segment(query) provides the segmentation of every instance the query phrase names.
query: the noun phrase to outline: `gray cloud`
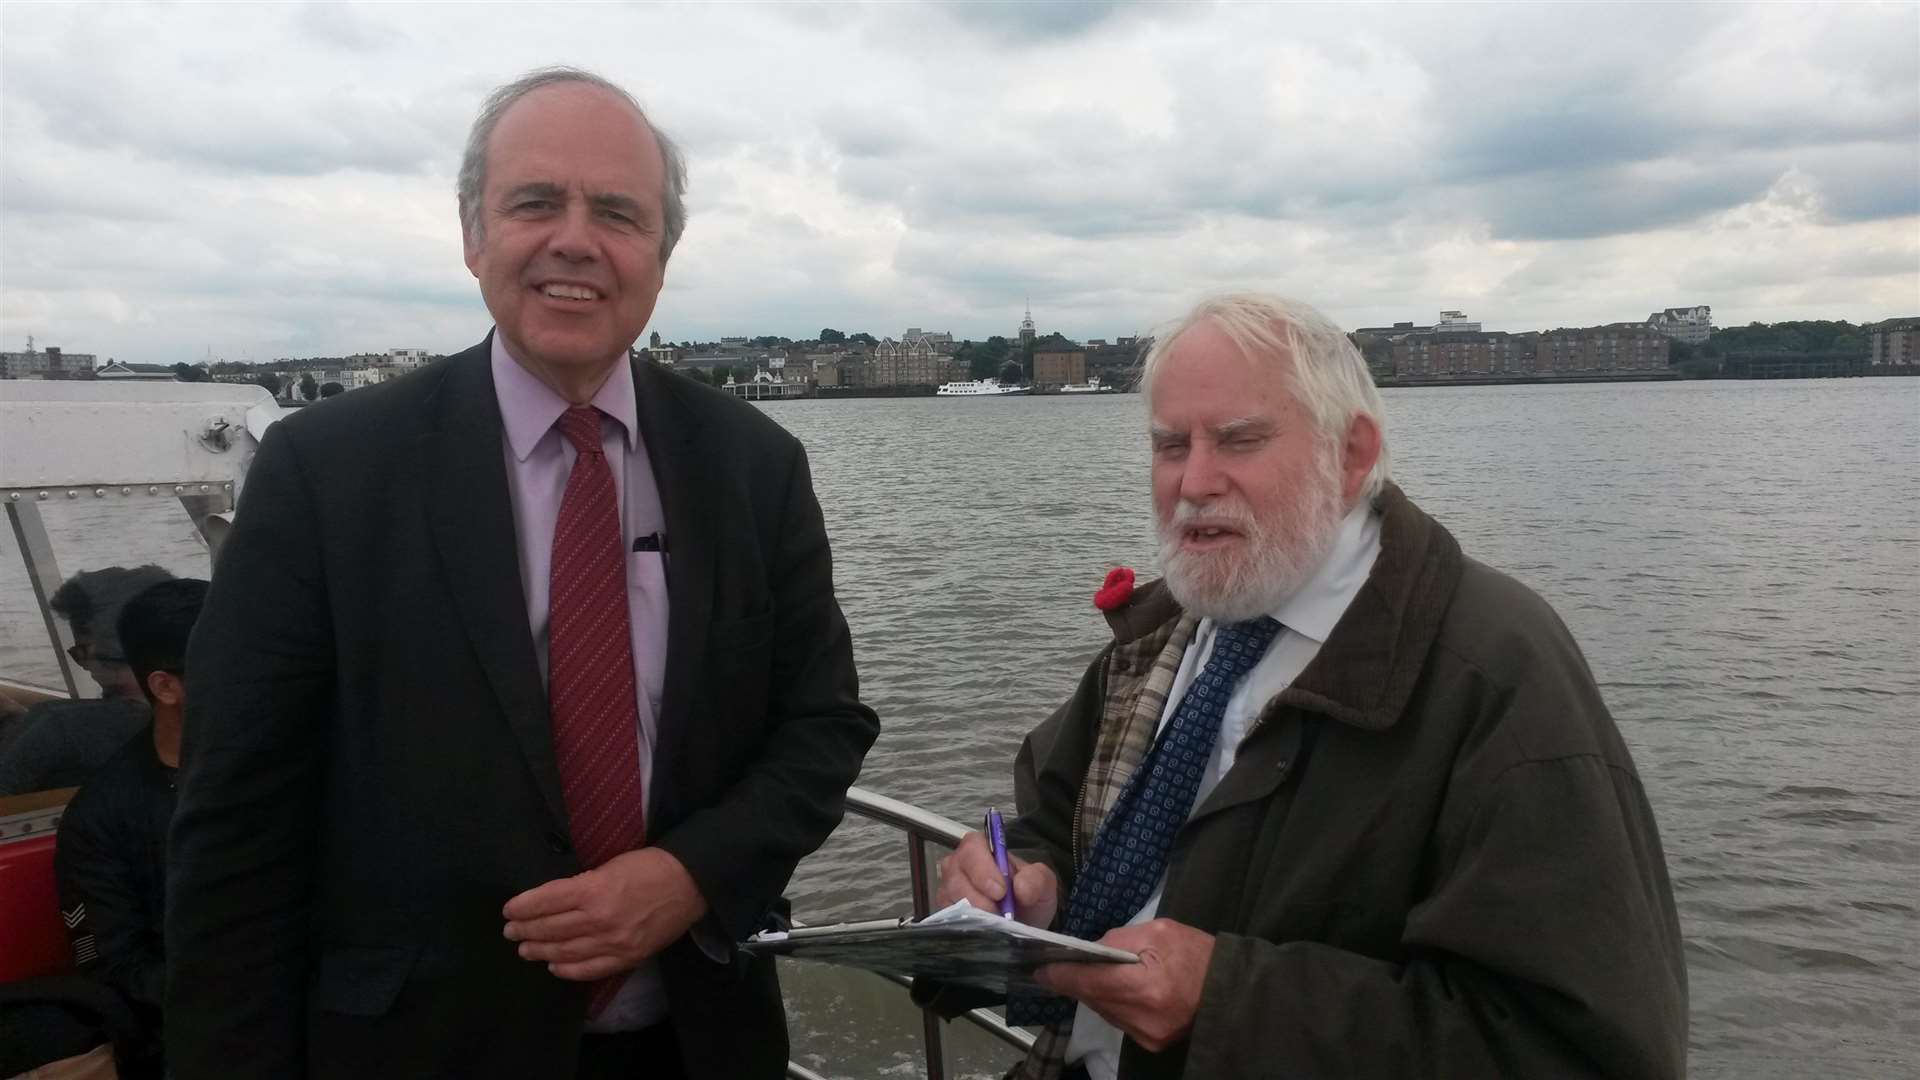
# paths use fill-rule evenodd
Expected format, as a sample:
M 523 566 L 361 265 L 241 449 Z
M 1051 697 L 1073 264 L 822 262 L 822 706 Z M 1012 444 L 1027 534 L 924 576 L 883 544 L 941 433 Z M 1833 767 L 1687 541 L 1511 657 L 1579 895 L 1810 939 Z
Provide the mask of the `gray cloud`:
M 1823 209 L 1835 220 L 1846 222 L 1890 220 L 1920 215 L 1920 136 L 1905 144 L 1864 144 L 1823 148 L 1800 155 L 1797 163 L 1813 176 L 1822 198 Z
M 917 151 L 930 151 L 934 149 L 921 139 L 907 116 L 900 110 L 881 105 L 862 107 L 832 106 L 822 111 L 818 122 L 821 135 L 835 151 L 848 157 L 890 159 L 900 158 Z
M 38 128 L 54 142 L 78 149 L 124 150 L 146 158 L 268 176 L 309 176 L 347 170 L 418 174 L 443 166 L 458 145 L 458 136 L 449 137 L 447 119 L 429 103 L 423 107 L 343 85 L 298 94 L 270 89 L 238 91 L 230 84 L 209 83 L 183 87 L 173 100 L 174 111 L 163 114 L 129 112 L 121 106 L 140 92 L 137 86 L 111 78 L 30 95 L 17 106 L 35 113 Z
M 391 27 L 382 25 L 357 5 L 333 0 L 306 0 L 293 7 L 290 16 L 294 30 L 303 42 L 329 46 L 343 53 L 359 56 L 381 52 L 402 53 L 414 44 L 410 35 L 398 33 Z
M 939 6 L 953 21 L 1011 44 L 1026 44 L 1038 39 L 1055 40 L 1079 37 L 1126 12 L 1129 6 L 1113 0 L 1086 0 L 1079 2 L 1004 0 L 951 0 Z
M 1668 170 L 1619 165 L 1578 171 L 1543 171 L 1510 178 L 1470 191 L 1478 212 L 1489 224 L 1493 238 L 1556 241 L 1647 231 L 1686 224 L 1710 213 L 1746 203 L 1764 194 L 1780 173 L 1760 165 L 1702 169 L 1681 166 Z
M 1607 322 L 1675 303 L 1711 303 L 1723 318 L 1880 317 L 1909 309 L 1920 280 L 1920 106 L 1910 60 L 1920 15 L 1911 5 L 1429 7 L 1034 5 L 693 7 L 338 5 L 226 6 L 0 6 L 0 341 L 39 340 L 128 359 L 346 352 L 405 345 L 451 350 L 477 339 L 487 319 L 459 256 L 450 188 L 464 130 L 486 89 L 534 65 L 577 62 L 628 85 L 690 152 L 692 218 L 656 318 L 668 337 L 939 325 L 972 336 L 1010 332 L 1028 295 L 1045 328 L 1106 338 L 1146 328 L 1199 291 L 1242 283 L 1303 294 L 1352 322 L 1380 322 L 1464 306 L 1496 328 Z

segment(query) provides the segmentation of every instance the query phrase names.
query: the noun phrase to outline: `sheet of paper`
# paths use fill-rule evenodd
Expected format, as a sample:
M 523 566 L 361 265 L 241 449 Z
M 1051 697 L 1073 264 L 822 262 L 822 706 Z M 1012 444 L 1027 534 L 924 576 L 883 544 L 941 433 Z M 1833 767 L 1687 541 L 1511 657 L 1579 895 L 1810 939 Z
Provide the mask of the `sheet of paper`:
M 962 901 L 920 920 L 877 920 L 754 935 L 741 945 L 746 951 L 852 966 L 891 975 L 927 979 L 997 991 L 1038 989 L 1030 977 L 1035 968 L 1050 962 L 1134 963 L 1139 959 L 1133 954 L 1037 928 L 981 910 Z

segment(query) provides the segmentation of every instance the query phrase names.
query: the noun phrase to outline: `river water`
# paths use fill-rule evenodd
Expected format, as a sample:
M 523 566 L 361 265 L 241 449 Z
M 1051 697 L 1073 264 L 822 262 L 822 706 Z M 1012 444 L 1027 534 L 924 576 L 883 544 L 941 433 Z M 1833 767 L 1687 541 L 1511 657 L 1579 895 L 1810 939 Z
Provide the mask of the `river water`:
M 1886 1077 L 1920 1070 L 1920 795 L 1914 782 L 1920 691 L 1920 379 L 1407 389 L 1385 391 L 1396 480 L 1473 555 L 1531 585 L 1559 611 L 1583 647 L 1642 773 L 1661 828 L 1687 940 L 1692 1002 L 1692 1075 L 1705 1078 Z M 1106 635 L 1089 597 L 1111 565 L 1153 566 L 1143 400 L 1126 395 L 978 400 L 926 399 L 780 402 L 760 406 L 806 444 L 834 547 L 840 595 L 853 631 L 864 691 L 884 724 L 860 783 L 965 822 L 1011 798 L 1010 762 L 1023 734 L 1064 698 Z M 832 1077 L 917 1076 L 917 1015 L 873 979 L 787 964 L 795 1057 Z M 904 843 L 876 826 L 849 824 L 803 866 L 789 894 L 810 923 L 905 910 Z M 49 511 L 64 570 L 126 559 L 129 536 L 179 572 L 206 572 L 184 513 L 156 513 L 133 533 L 105 526 L 96 507 Z M 20 643 L 35 631 L 10 536 L 0 535 L 0 666 L 35 673 Z M 959 1075 L 998 1076 L 1010 1053 L 954 1027 Z

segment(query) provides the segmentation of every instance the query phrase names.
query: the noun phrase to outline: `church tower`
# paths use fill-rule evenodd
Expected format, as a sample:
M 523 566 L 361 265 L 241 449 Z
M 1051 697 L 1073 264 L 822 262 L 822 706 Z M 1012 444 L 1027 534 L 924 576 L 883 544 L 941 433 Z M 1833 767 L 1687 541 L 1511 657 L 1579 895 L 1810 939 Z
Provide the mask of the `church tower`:
M 1029 299 L 1018 333 L 1018 340 L 1023 346 L 1032 343 L 1036 337 L 1035 325 L 1031 315 Z

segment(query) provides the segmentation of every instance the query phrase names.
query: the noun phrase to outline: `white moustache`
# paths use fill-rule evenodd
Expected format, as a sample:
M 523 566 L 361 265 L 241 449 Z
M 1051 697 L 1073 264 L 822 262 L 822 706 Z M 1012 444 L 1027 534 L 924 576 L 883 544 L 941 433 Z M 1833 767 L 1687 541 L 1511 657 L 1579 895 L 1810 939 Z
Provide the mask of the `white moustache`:
M 1250 508 L 1238 500 L 1215 500 L 1205 503 L 1197 503 L 1183 499 L 1177 503 L 1169 520 L 1164 523 L 1163 530 L 1170 533 L 1192 528 L 1227 528 L 1245 535 L 1253 535 L 1257 527 L 1257 521 Z

